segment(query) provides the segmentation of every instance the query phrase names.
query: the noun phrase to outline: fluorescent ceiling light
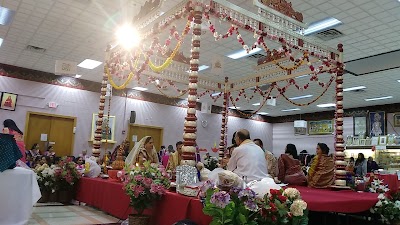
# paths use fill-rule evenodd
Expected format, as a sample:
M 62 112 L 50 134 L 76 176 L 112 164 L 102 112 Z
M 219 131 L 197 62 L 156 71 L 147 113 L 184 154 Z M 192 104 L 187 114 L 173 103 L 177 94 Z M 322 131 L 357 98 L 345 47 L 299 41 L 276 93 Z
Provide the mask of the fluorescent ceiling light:
M 311 25 L 306 29 L 304 31 L 304 35 L 308 35 L 322 31 L 327 30 L 335 26 L 342 24 L 342 22 L 336 18 L 330 17 L 325 19 L 309 24 Z
M 210 67 L 206 65 L 202 65 L 198 67 L 198 71 L 200 71 L 205 70 L 209 68 Z
M 394 97 L 392 96 L 386 96 L 382 97 L 378 97 L 374 98 L 365 99 L 365 101 L 372 101 L 379 100 L 390 99 Z
M 316 106 L 322 108 L 334 107 L 337 105 L 334 103 L 326 103 L 324 104 L 320 104 Z
M 261 104 L 259 103 L 255 103 L 251 105 L 255 106 L 259 106 Z
M 240 107 L 236 107 L 236 108 L 233 106 L 227 108 L 232 109 L 240 109 Z
M 11 22 L 15 14 L 15 11 L 13 10 L 7 9 L 9 8 L 1 7 L 0 5 L 0 24 L 3 25 L 9 25 Z
M 136 87 L 132 88 L 132 89 L 140 91 L 145 91 L 149 89 L 142 87 Z
M 215 97 L 221 94 L 221 92 L 214 92 L 216 93 L 212 93 L 211 96 L 214 97 Z
M 77 74 L 76 73 L 75 78 L 79 78 L 83 76 L 78 74 Z
M 87 69 L 93 69 L 97 67 L 103 63 L 95 60 L 90 59 L 86 59 L 79 64 L 78 65 L 79 67 Z
M 289 98 L 291 100 L 296 100 L 305 98 L 309 98 L 313 96 L 314 95 L 303 95 L 305 96 L 300 96 Z
M 1 46 L 3 42 L 3 38 L 0 38 L 0 46 Z
M 262 50 L 263 49 L 256 47 L 258 48 L 256 48 L 252 50 L 248 53 L 244 49 L 240 50 L 226 56 L 232 59 L 237 59 L 247 56 L 249 56 L 258 52 Z
M 270 113 L 264 112 L 259 112 L 256 114 L 263 115 L 268 115 Z
M 205 70 L 209 68 L 210 67 L 206 65 L 202 65 L 198 67 L 198 71 L 201 72 L 199 71 Z M 189 70 L 187 71 L 185 71 L 189 73 L 191 71 Z
M 301 108 L 291 108 L 293 109 L 288 109 L 280 110 L 283 112 L 298 111 L 301 110 L 299 109 Z
M 400 84 L 400 80 L 396 80 L 399 82 Z M 400 1 L 400 0 L 399 0 L 399 1 Z
M 303 75 L 295 77 L 296 78 L 300 78 L 310 76 L 307 74 L 305 75 Z
M 352 91 L 364 89 L 367 87 L 364 86 L 354 86 L 356 87 L 352 87 L 343 89 L 343 91 Z

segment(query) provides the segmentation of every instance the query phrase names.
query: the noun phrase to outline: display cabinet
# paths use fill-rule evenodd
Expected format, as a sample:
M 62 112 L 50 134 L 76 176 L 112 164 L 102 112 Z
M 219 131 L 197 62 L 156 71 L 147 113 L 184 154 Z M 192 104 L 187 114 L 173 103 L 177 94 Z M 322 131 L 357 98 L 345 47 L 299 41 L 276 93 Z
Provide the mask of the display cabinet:
M 379 166 L 386 170 L 393 171 L 400 170 L 400 145 L 376 146 L 351 146 L 346 146 L 345 158 L 347 162 L 351 156 L 357 159 L 358 153 L 363 153 L 366 158 L 372 156 Z M 373 147 L 375 150 L 373 151 Z

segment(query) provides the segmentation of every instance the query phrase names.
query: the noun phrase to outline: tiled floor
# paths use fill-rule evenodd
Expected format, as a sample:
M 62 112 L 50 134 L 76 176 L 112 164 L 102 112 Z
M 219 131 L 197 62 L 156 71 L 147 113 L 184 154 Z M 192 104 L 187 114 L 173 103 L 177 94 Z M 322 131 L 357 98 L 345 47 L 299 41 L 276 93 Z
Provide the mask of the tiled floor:
M 65 206 L 43 206 L 39 205 L 34 207 L 32 215 L 29 221 L 28 225 L 70 225 L 107 224 L 111 224 L 115 223 L 120 222 L 119 219 L 106 214 L 103 212 L 92 208 L 87 206 L 79 206 L 75 205 Z

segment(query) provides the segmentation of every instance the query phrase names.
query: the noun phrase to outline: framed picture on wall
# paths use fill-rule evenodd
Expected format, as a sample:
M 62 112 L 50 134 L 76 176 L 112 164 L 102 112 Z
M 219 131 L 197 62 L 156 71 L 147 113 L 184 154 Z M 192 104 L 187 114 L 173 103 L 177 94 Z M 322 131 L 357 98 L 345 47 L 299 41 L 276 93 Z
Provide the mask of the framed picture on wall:
M 386 145 L 387 143 L 387 137 L 385 136 L 380 136 L 379 139 L 379 145 Z
M 106 115 L 103 116 L 102 133 L 102 142 L 105 142 L 106 140 L 111 143 L 115 143 L 115 124 L 116 118 L 115 116 L 111 116 L 107 117 Z M 92 141 L 94 140 L 94 136 L 96 128 L 96 123 L 99 117 L 98 118 L 98 114 L 93 114 L 92 121 L 91 140 Z
M 1 109 L 15 111 L 16 107 L 16 104 L 18 95 L 16 94 L 4 92 L 2 93 L 1 94 L 1 103 L 0 107 Z
M 333 120 L 322 120 L 320 121 L 308 121 L 308 134 L 311 135 L 323 135 L 332 134 L 334 131 L 334 125 Z
M 394 127 L 400 127 L 400 113 L 396 113 L 394 114 L 393 123 Z
M 379 112 L 371 112 L 368 114 L 368 118 L 369 132 L 370 136 L 378 136 L 385 135 L 386 133 L 386 121 L 385 112 L 381 111 Z
M 356 136 L 365 136 L 367 133 L 367 118 L 365 117 L 353 117 L 353 135 Z

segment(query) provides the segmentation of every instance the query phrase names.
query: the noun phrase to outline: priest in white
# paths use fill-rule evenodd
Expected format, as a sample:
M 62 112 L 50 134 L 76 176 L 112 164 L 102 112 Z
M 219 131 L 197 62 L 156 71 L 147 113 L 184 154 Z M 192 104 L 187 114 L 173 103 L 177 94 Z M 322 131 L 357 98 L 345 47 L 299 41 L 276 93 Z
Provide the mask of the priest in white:
M 264 178 L 269 177 L 268 172 L 267 162 L 264 156 L 263 150 L 250 139 L 250 135 L 249 131 L 245 129 L 240 129 L 242 130 L 237 131 L 235 136 L 235 140 L 238 145 L 233 151 L 230 159 L 227 165 L 227 169 L 237 174 L 239 177 L 244 178 L 245 181 L 248 182 L 255 180 L 260 180 Z

